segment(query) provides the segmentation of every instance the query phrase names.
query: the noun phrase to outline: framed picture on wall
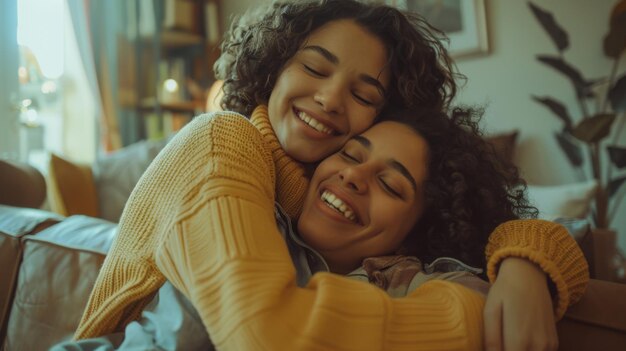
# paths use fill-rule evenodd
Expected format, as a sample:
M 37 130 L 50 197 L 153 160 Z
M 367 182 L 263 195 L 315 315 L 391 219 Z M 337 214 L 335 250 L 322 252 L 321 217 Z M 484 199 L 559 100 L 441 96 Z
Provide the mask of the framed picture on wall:
M 484 54 L 489 51 L 484 0 L 387 0 L 384 2 L 400 9 L 418 13 L 424 17 L 431 25 L 443 31 L 448 36 L 450 40 L 448 48 L 451 55 L 456 58 L 476 54 Z

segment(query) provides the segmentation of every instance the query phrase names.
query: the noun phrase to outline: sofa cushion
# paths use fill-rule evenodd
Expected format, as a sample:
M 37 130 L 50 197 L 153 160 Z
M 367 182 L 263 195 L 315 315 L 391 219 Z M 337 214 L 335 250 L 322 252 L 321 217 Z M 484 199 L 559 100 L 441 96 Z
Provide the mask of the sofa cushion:
M 78 324 L 101 265 L 114 237 L 117 227 L 114 223 L 85 216 L 72 216 L 34 236 L 28 236 L 23 239 L 23 260 L 19 269 L 18 282 L 9 318 L 5 346 L 6 350 L 46 350 L 55 343 L 70 339 Z
M 53 213 L 41 210 L 13 207 L 0 205 L 0 346 L 4 339 L 6 330 L 6 324 L 8 320 L 9 310 L 12 303 L 19 268 L 22 254 L 21 237 L 37 232 L 60 221 L 63 217 Z

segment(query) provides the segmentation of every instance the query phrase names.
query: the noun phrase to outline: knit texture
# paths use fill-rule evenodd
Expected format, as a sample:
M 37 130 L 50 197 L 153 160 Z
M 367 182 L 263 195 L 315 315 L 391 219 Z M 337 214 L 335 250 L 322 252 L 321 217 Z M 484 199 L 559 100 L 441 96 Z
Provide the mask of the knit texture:
M 208 128 L 213 118 L 206 116 L 199 117 L 180 132 L 155 159 L 140 179 L 137 186 L 130 195 L 126 208 L 120 220 L 119 231 L 100 272 L 75 336 L 79 339 L 123 330 L 125 325 L 139 317 L 141 312 L 166 279 L 153 263 L 158 239 L 163 237 L 175 222 L 180 208 L 201 192 L 206 180 L 216 173 L 227 179 L 234 178 L 232 174 L 245 174 L 249 176 L 245 181 L 265 184 L 274 184 L 273 169 L 258 171 L 259 162 L 245 162 L 251 155 L 245 147 L 257 146 L 261 143 L 227 143 L 215 144 L 218 135 L 221 140 L 248 140 L 253 137 L 260 141 L 259 133 L 240 115 L 224 113 L 221 128 Z M 214 156 L 224 160 L 233 153 L 233 147 L 244 148 L 239 153 L 243 159 L 229 159 L 218 164 L 207 161 Z M 273 189 L 265 186 L 266 196 L 273 197 Z M 264 156 L 271 161 L 271 155 Z M 241 128 L 242 123 L 249 128 Z
M 189 299 L 197 309 L 212 340 L 219 349 L 248 350 L 280 350 L 295 349 L 327 350 L 482 349 L 482 310 L 484 301 L 480 295 L 458 284 L 442 281 L 427 282 L 405 298 L 393 299 L 376 286 L 328 273 L 316 274 L 305 288 L 297 288 L 294 269 L 285 244 L 276 227 L 273 209 L 277 171 L 275 150 L 267 143 L 267 138 L 247 120 L 234 113 L 198 116 L 180 132 L 157 157 L 139 181 L 130 198 L 120 222 L 119 233 L 105 261 L 76 334 L 77 339 L 99 336 L 123 330 L 126 324 L 136 318 L 166 278 Z M 545 266 L 555 265 L 556 273 L 546 270 L 551 277 L 563 277 L 564 302 L 572 303 L 584 290 L 585 284 L 574 284 L 575 280 L 567 278 L 567 270 L 586 269 L 582 256 L 573 255 L 570 266 L 563 263 L 575 244 L 571 237 L 560 238 L 559 250 L 553 250 L 551 230 L 547 223 L 520 221 L 514 225 L 498 227 L 487 250 L 490 265 L 496 265 L 506 257 L 536 250 Z M 536 234 L 546 238 L 537 243 Z
M 499 225 L 490 236 L 486 251 L 488 261 L 487 268 L 487 273 L 491 282 L 495 281 L 500 263 L 507 257 L 519 257 L 528 259 L 537 264 L 549 277 L 554 283 L 558 293 L 556 298 L 555 313 L 557 320 L 563 316 L 568 306 L 578 301 L 583 295 L 589 280 L 588 266 L 580 248 L 564 227 L 559 224 L 543 220 L 514 220 Z
M 359 350 L 368 349 L 387 350 L 430 349 L 453 350 L 479 350 L 482 346 L 481 317 L 484 302 L 480 295 L 460 285 L 443 281 L 428 282 L 404 299 L 392 299 L 382 290 L 372 285 L 329 273 L 315 275 L 306 288 L 299 288 L 287 248 L 276 226 L 273 209 L 274 197 L 274 164 L 271 151 L 265 144 L 261 135 L 248 120 L 233 114 L 222 114 L 218 116 L 200 116 L 182 130 L 156 159 L 140 180 L 121 219 L 119 234 L 105 262 L 76 335 L 77 338 L 93 337 L 122 329 L 140 310 L 166 278 L 189 299 L 197 309 L 215 347 L 226 350 Z
M 306 178 L 304 169 L 302 165 L 291 158 L 282 148 L 273 130 L 269 120 L 267 106 L 261 105 L 254 110 L 250 119 L 254 126 L 260 131 L 267 146 L 272 151 L 272 157 L 274 161 L 277 181 L 275 188 L 276 194 L 276 199 L 281 205 L 291 219 L 298 218 L 301 212 L 309 182 L 308 178 Z

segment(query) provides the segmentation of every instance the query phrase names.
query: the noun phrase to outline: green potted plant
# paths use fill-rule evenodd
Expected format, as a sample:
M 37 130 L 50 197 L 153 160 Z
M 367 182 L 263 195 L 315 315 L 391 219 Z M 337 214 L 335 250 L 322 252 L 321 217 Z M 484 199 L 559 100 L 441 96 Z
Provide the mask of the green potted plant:
M 571 83 L 577 100 L 576 113 L 577 117 L 573 118 L 568 109 L 562 102 L 550 96 L 532 96 L 533 100 L 547 108 L 563 122 L 563 128 L 554 134 L 558 143 L 572 165 L 583 175 L 585 170 L 598 182 L 599 188 L 595 198 L 592 219 L 597 228 L 607 229 L 615 216 L 625 193 L 619 190 L 626 184 L 626 147 L 617 145 L 620 133 L 624 132 L 626 117 L 626 73 L 619 70 L 619 61 L 624 55 L 626 44 L 626 0 L 622 0 L 615 5 L 611 13 L 609 31 L 604 38 L 603 44 L 604 54 L 614 61 L 607 77 L 596 79 L 588 79 L 571 63 L 566 60 L 565 53 L 569 46 L 568 33 L 558 24 L 553 15 L 529 1 L 530 9 L 557 48 L 557 55 L 537 55 L 537 60 L 566 77 Z M 589 156 L 585 160 L 584 152 Z

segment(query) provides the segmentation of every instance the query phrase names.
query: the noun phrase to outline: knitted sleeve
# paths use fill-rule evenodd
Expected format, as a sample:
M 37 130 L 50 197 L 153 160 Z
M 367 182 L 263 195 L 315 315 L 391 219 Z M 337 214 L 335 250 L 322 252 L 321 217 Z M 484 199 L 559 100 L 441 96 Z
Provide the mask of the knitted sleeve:
M 268 182 L 272 177 L 273 161 L 258 131 L 246 121 L 232 120 L 242 136 L 237 144 L 214 123 L 207 137 L 211 137 L 210 161 L 203 170 L 204 179 L 197 192 L 190 192 L 184 203 L 170 210 L 176 213 L 172 226 L 157 244 L 155 265 L 195 306 L 216 348 L 222 350 L 361 350 L 365 349 L 392 350 L 434 349 L 443 350 L 478 350 L 482 348 L 482 312 L 484 301 L 480 295 L 460 285 L 443 281 L 435 281 L 424 284 L 405 298 L 394 299 L 375 286 L 330 273 L 317 273 L 304 289 L 296 285 L 295 271 L 286 246 L 276 226 L 273 210 L 273 184 Z M 171 164 L 176 166 L 176 155 L 172 155 Z
M 491 235 L 486 248 L 487 266 L 487 273 L 491 282 L 495 281 L 500 263 L 506 258 L 512 256 L 525 258 L 537 264 L 549 277 L 556 286 L 557 293 L 555 311 L 556 318 L 560 319 L 568 307 L 578 301 L 584 293 L 589 280 L 588 266 L 581 250 L 575 241 L 563 226 L 553 222 L 542 220 L 526 220 L 511 220 L 498 226 Z
M 154 260 L 157 245 L 172 229 L 180 210 L 206 186 L 205 181 L 211 174 L 219 174 L 224 179 L 238 178 L 241 183 L 249 182 L 262 191 L 264 198 L 273 198 L 273 188 L 259 186 L 274 183 L 273 169 L 256 169 L 256 165 L 264 165 L 272 160 L 266 155 L 260 155 L 267 158 L 258 162 L 247 162 L 246 157 L 260 157 L 245 149 L 247 144 L 239 145 L 233 142 L 217 145 L 213 141 L 215 133 L 223 140 L 247 140 L 251 124 L 240 115 L 230 112 L 197 116 L 177 134 L 158 155 L 143 174 L 130 196 L 121 218 L 117 235 L 107 255 L 94 286 L 81 320 L 75 334 L 76 339 L 92 338 L 123 330 L 128 323 L 139 318 L 141 312 L 166 279 L 156 266 Z M 216 164 L 210 162 L 211 157 L 216 154 L 229 161 Z M 245 148 L 238 151 L 242 159 L 229 159 L 233 148 Z M 234 175 L 247 174 L 245 180 Z

